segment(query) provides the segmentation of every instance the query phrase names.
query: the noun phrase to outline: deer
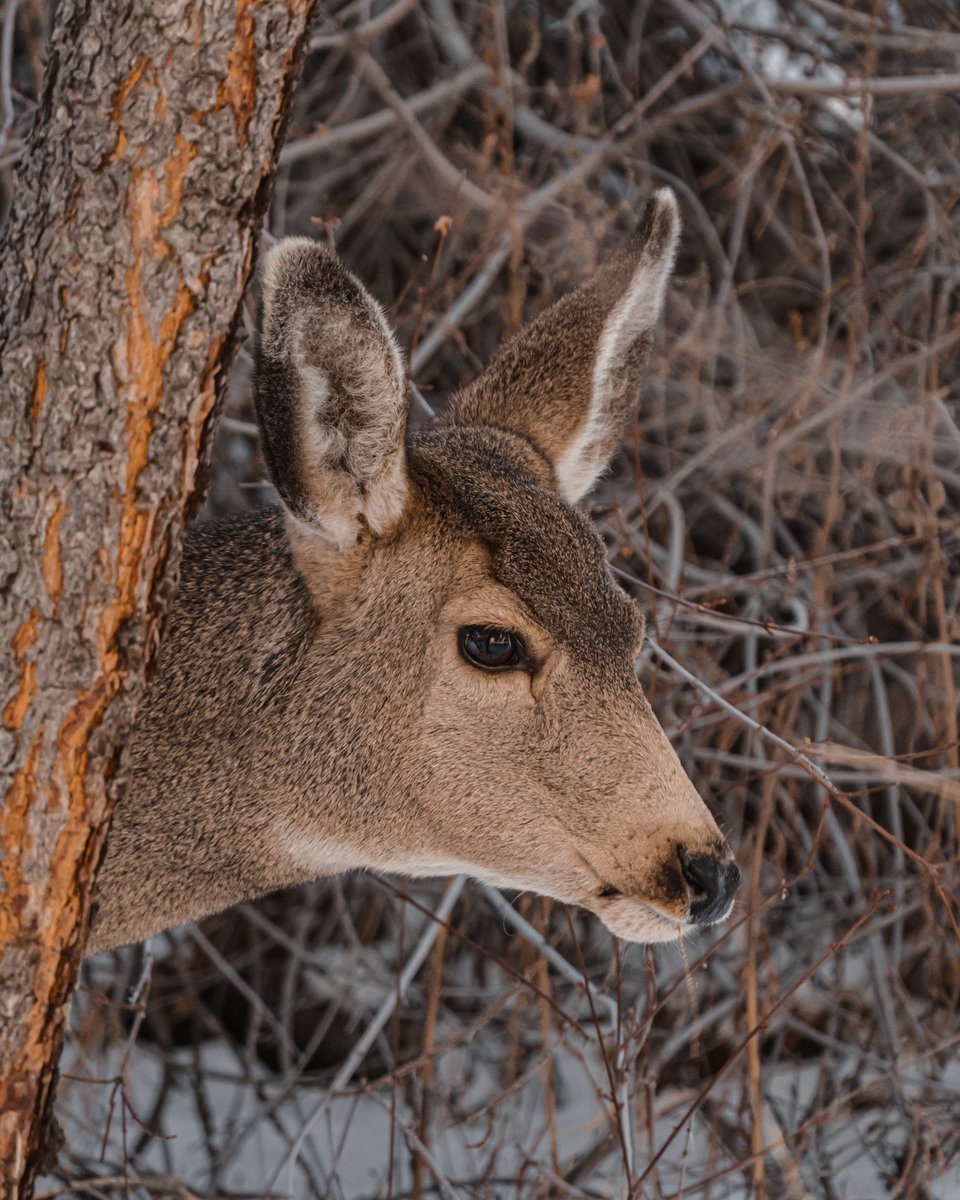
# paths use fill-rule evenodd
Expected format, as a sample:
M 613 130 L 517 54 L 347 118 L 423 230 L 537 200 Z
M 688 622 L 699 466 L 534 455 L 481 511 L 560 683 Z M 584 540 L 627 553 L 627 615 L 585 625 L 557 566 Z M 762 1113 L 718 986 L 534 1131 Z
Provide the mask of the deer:
M 578 504 L 609 465 L 639 395 L 681 230 L 676 198 L 664 188 L 650 200 L 630 242 L 499 350 L 482 375 L 455 394 L 433 427 L 408 431 L 409 388 L 399 345 L 380 306 L 328 248 L 305 237 L 282 238 L 269 250 L 261 275 L 253 394 L 264 457 L 280 506 L 194 526 L 185 539 L 180 578 L 155 666 L 128 747 L 128 782 L 114 812 L 96 888 L 88 953 L 116 948 L 277 889 L 356 869 L 420 877 L 463 874 L 496 887 L 530 891 L 590 910 L 618 937 L 641 943 L 663 942 L 727 918 L 741 877 L 730 848 L 654 714 L 634 668 L 646 634 L 642 609 L 614 580 L 603 539 Z

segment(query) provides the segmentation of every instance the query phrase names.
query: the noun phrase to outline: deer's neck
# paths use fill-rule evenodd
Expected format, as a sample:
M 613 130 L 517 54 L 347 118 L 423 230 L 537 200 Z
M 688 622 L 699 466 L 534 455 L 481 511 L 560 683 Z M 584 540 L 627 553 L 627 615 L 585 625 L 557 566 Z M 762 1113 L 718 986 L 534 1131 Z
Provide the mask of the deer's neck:
M 306 728 L 318 717 L 304 708 L 302 674 L 317 620 L 306 588 L 290 557 L 280 515 L 272 513 L 197 528 L 187 539 L 180 584 L 154 678 L 145 697 L 130 746 L 128 787 L 114 814 L 98 885 L 90 951 L 112 948 L 323 872 L 316 855 L 309 866 L 291 853 L 281 813 L 298 804 L 313 747 L 323 746 L 323 731 Z M 330 762 L 316 762 L 311 802 L 323 808 L 326 788 L 342 788 L 342 781 L 327 778 Z M 342 869 L 335 846 L 331 845 L 330 870 Z M 299 722 L 304 735 L 298 743 L 289 733 Z

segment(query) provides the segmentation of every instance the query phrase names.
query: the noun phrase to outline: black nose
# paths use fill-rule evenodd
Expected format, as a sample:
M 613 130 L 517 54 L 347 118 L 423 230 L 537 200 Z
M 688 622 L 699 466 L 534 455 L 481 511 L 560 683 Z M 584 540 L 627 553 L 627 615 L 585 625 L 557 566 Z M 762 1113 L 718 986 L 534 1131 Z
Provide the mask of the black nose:
M 719 920 L 726 914 L 741 880 L 740 870 L 733 861 L 722 863 L 715 857 L 703 855 L 687 856 L 681 852 L 679 856 L 682 876 L 690 888 L 690 910 L 688 920 L 693 924 L 707 925 Z

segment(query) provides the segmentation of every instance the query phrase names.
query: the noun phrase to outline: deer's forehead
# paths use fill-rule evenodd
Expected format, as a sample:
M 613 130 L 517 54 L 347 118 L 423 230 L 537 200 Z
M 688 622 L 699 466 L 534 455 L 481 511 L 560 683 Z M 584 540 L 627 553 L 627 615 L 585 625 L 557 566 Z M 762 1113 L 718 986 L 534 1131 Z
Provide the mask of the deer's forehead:
M 410 469 L 428 505 L 438 511 L 444 523 L 460 525 L 467 535 L 479 539 L 489 553 L 494 577 L 514 594 L 553 638 L 585 662 L 605 667 L 630 661 L 643 634 L 643 619 L 639 610 L 612 579 L 601 538 L 584 515 L 564 502 L 544 481 L 544 465 L 536 451 L 513 436 L 485 430 L 453 429 L 416 438 L 408 448 Z

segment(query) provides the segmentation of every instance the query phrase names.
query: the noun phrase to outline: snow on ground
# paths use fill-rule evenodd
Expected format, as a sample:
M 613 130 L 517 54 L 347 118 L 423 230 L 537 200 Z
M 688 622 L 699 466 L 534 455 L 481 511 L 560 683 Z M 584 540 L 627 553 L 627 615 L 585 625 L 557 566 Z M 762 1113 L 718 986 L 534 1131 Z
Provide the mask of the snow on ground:
M 136 1173 L 173 1173 L 202 1193 L 305 1195 L 307 1173 L 320 1194 L 355 1200 L 384 1193 L 393 1157 L 393 1194 L 402 1195 L 410 1189 L 410 1157 L 401 1130 L 419 1127 L 402 1089 L 357 1090 L 328 1100 L 325 1090 L 301 1081 L 292 1086 L 221 1038 L 202 1043 L 197 1053 L 185 1048 L 164 1062 L 149 1044 L 134 1045 L 125 1072 L 131 1106 L 148 1127 L 152 1110 L 162 1103 L 162 1126 L 136 1156 Z M 499 1081 L 495 1056 L 468 1043 L 438 1058 L 437 1094 L 446 1098 L 434 1122 L 429 1148 L 451 1195 L 526 1195 L 550 1169 L 551 1153 L 541 1070 L 537 1068 L 507 1098 Z M 740 1200 L 753 1194 L 739 1169 L 730 1170 L 731 1155 L 717 1145 L 717 1128 L 748 1129 L 739 1088 L 719 1088 L 709 1121 L 693 1120 L 669 1141 L 697 1090 L 658 1092 L 652 1139 L 635 1109 L 635 1178 L 656 1151 L 669 1142 L 657 1173 L 664 1194 L 708 1196 L 709 1200 Z M 596 1042 L 584 1045 L 567 1036 L 551 1057 L 557 1098 L 556 1123 L 561 1159 L 569 1163 L 612 1128 L 603 1060 Z M 111 1085 L 67 1081 L 61 1082 L 60 1117 L 71 1154 L 96 1161 L 109 1122 L 103 1161 L 121 1164 L 134 1150 L 142 1132 Z M 868 1151 L 885 1125 L 896 1140 L 896 1125 L 875 1106 L 858 1111 L 837 1110 L 817 1134 L 831 1139 L 832 1194 L 845 1200 L 879 1200 L 888 1195 L 883 1154 Z M 787 1067 L 765 1076 L 765 1140 L 772 1145 L 792 1126 L 823 1082 L 818 1065 L 795 1070 Z M 92 1059 L 69 1053 L 63 1065 L 65 1074 L 108 1081 L 119 1072 L 124 1043 L 116 1042 Z M 625 1193 L 621 1154 L 608 1153 L 590 1174 L 590 1193 L 615 1198 Z M 960 1163 L 937 1184 L 934 1200 L 955 1200 L 960 1194 Z M 795 1170 L 789 1147 L 770 1156 L 787 1179 L 795 1175 L 798 1196 L 810 1194 Z M 960 1063 L 955 1061 L 942 1076 L 942 1086 L 960 1093 Z M 293 1163 L 290 1148 L 306 1125 L 299 1165 Z M 440 1024 L 438 1043 L 457 1031 Z M 914 1076 L 908 1067 L 901 1074 L 908 1089 Z M 720 1175 L 704 1190 L 701 1181 Z

